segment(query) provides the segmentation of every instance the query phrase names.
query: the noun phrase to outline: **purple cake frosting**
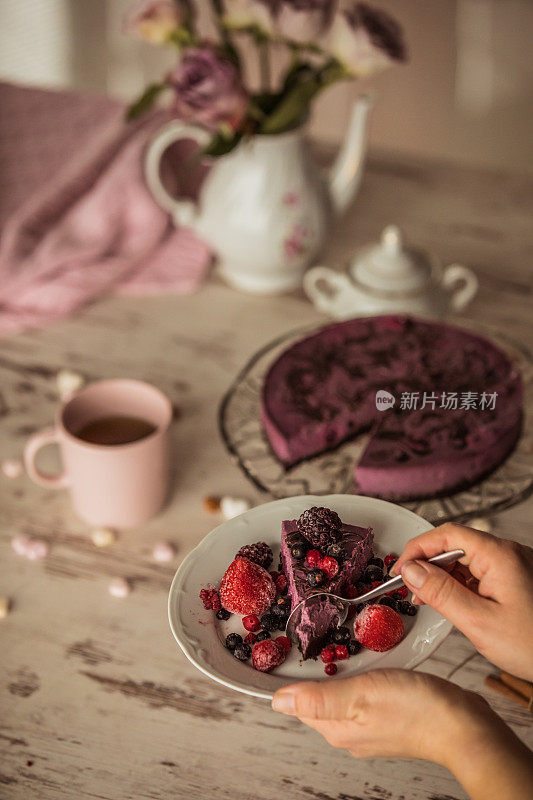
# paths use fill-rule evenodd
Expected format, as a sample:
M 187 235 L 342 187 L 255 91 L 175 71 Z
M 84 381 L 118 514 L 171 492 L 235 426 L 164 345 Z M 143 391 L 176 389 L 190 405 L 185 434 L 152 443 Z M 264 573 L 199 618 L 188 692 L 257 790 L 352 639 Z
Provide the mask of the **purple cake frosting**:
M 356 486 L 362 493 L 396 499 L 429 496 L 471 485 L 502 462 L 519 439 L 522 419 L 522 387 L 520 375 L 504 353 L 485 338 L 455 326 L 403 316 L 382 316 L 333 324 L 291 346 L 273 363 L 264 380 L 262 400 L 262 419 L 271 447 L 281 462 L 289 467 L 369 430 L 371 438 L 355 470 Z M 464 393 L 498 395 L 495 408 L 460 408 L 460 400 Z M 394 408 L 383 411 L 376 408 L 376 391 L 387 390 L 397 399 Z M 402 394 L 418 394 L 418 409 L 399 407 Z M 458 397 L 458 409 L 440 408 L 442 393 Z M 437 398 L 420 410 L 424 395 Z
M 281 543 L 281 555 L 283 571 L 288 581 L 288 595 L 291 601 L 291 612 L 304 597 L 319 591 L 330 592 L 341 595 L 348 586 L 354 584 L 362 574 L 369 559 L 372 555 L 373 536 L 372 529 L 343 524 L 341 542 L 346 556 L 337 575 L 317 588 L 311 588 L 306 580 L 307 572 L 303 562 L 293 558 L 291 554 L 292 541 L 298 531 L 296 520 L 282 522 Z M 326 600 L 309 607 L 305 607 L 296 629 L 299 640 L 299 646 L 304 659 L 316 657 L 324 645 L 327 633 L 337 624 L 338 612 L 334 604 Z

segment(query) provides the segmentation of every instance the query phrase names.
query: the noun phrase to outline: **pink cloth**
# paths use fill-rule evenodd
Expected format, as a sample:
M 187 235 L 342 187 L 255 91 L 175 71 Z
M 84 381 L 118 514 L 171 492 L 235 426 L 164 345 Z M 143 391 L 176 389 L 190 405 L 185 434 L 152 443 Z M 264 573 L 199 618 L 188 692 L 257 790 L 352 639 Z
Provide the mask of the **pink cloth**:
M 176 230 L 148 192 L 142 176 L 143 153 L 147 142 L 166 118 L 165 112 L 155 112 L 130 125 L 123 123 L 124 106 L 110 99 L 73 93 L 28 89 L 0 83 L 0 222 L 3 231 L 0 246 L 0 335 L 38 326 L 68 314 L 95 298 L 112 291 L 137 294 L 168 292 L 189 293 L 197 289 L 205 278 L 211 259 L 210 250 L 188 229 Z

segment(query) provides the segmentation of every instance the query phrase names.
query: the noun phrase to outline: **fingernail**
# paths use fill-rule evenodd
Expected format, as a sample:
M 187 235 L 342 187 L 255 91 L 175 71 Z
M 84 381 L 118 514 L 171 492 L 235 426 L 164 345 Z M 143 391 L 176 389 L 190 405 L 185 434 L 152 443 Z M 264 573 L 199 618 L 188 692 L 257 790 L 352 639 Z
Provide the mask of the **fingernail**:
M 406 561 L 402 568 L 402 577 L 404 577 L 408 584 L 417 588 L 422 587 L 428 575 L 426 568 L 416 561 Z
M 295 698 L 292 691 L 279 690 L 274 696 L 272 700 L 272 709 L 278 712 L 289 715 L 294 715 L 295 711 Z

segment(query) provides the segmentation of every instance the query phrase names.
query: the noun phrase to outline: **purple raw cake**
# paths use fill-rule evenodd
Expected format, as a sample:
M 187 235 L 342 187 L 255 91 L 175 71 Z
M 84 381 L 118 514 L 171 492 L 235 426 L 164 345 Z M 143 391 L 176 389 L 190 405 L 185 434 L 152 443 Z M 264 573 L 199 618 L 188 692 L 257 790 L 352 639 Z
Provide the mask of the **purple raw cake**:
M 373 536 L 372 529 L 343 524 L 341 529 L 342 538 L 339 542 L 343 547 L 346 555 L 339 572 L 334 578 L 325 582 L 316 588 L 311 588 L 306 579 L 308 570 L 304 567 L 304 560 L 295 560 L 291 554 L 291 547 L 298 534 L 297 520 L 282 522 L 281 545 L 281 555 L 283 571 L 288 581 L 288 595 L 291 600 L 291 612 L 298 603 L 307 596 L 321 591 L 330 592 L 341 595 L 348 586 L 355 584 L 363 572 L 368 561 L 372 554 Z M 304 659 L 316 658 L 324 645 L 328 632 L 337 625 L 338 613 L 335 605 L 327 600 L 309 608 L 305 607 L 296 630 L 299 640 L 299 647 Z
M 394 499 L 431 496 L 469 486 L 499 465 L 514 447 L 520 435 L 522 420 L 522 387 L 520 375 L 504 353 L 485 338 L 451 325 L 401 316 L 383 316 L 336 323 L 294 344 L 278 357 L 265 376 L 262 398 L 262 419 L 271 447 L 281 462 L 289 467 L 369 430 L 371 438 L 355 470 L 357 489 L 362 493 Z M 495 408 L 461 408 L 462 396 L 497 395 Z M 390 392 L 396 400 L 395 406 L 383 412 L 376 407 L 376 391 Z M 458 408 L 441 407 L 442 393 L 458 397 Z M 418 408 L 402 407 L 401 397 L 418 393 Z M 423 395 L 437 398 L 421 409 Z

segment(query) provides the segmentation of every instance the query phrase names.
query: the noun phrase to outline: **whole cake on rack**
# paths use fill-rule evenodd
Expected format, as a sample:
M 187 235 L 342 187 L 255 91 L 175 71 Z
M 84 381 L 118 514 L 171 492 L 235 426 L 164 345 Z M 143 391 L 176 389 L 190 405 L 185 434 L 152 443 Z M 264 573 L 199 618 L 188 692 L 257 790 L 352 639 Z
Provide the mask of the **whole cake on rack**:
M 369 431 L 370 438 L 355 469 L 356 489 L 363 494 L 401 500 L 453 492 L 474 483 L 497 467 L 510 453 L 520 436 L 522 421 L 522 384 L 520 375 L 504 352 L 484 337 L 453 325 L 397 315 L 349 320 L 333 324 L 295 343 L 277 358 L 265 376 L 262 394 L 262 421 L 273 452 L 287 468 Z M 396 401 L 383 409 L 376 404 L 376 393 L 388 392 Z

